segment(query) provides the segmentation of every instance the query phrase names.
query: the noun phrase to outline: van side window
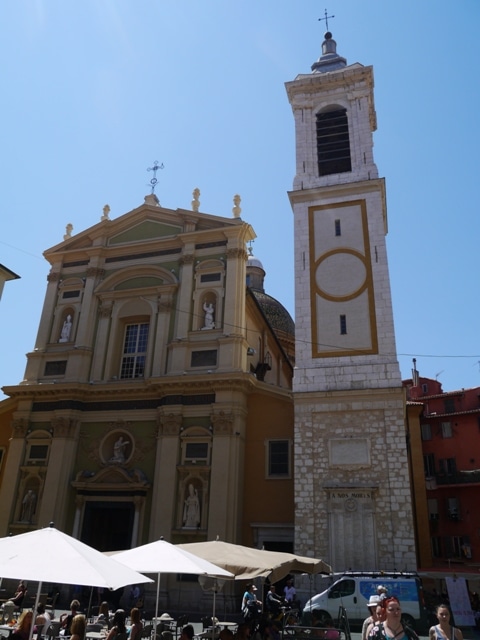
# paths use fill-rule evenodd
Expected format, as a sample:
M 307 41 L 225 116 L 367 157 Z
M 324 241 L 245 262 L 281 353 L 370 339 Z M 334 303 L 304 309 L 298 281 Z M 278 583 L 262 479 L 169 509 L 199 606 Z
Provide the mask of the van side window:
M 328 597 L 334 599 L 336 599 L 352 595 L 355 593 L 355 581 L 350 579 L 342 580 L 332 586 L 329 592 Z

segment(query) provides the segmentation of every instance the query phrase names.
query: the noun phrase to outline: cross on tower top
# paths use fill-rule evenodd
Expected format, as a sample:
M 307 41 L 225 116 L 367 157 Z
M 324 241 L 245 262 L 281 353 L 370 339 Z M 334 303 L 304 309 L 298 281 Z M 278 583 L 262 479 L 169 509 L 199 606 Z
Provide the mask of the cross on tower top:
M 327 11 L 327 9 L 325 9 L 325 16 L 322 18 L 317 19 L 320 21 L 321 21 L 325 20 L 326 24 L 326 29 L 328 32 L 328 20 L 329 18 L 333 18 L 335 17 L 334 15 L 328 16 Z

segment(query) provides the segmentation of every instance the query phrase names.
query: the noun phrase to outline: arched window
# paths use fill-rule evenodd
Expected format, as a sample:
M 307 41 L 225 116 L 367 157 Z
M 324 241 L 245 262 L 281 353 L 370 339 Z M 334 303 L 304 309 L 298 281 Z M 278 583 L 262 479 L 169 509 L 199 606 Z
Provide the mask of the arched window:
M 317 113 L 316 119 L 317 149 L 319 176 L 347 172 L 351 171 L 351 160 L 347 113 L 345 108 L 334 108 L 334 109 Z

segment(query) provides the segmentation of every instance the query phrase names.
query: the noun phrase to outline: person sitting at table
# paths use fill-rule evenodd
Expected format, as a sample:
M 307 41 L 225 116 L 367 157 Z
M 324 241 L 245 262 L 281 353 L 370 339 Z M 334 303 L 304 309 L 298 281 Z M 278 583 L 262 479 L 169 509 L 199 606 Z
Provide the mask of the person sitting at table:
M 37 609 L 37 614 L 35 618 L 35 628 L 34 630 L 37 634 L 37 639 L 43 636 L 47 630 L 50 624 L 52 617 L 50 613 L 45 609 L 45 605 L 39 602 Z
M 10 637 L 13 640 L 29 640 L 31 627 L 33 623 L 33 612 L 30 610 L 23 612 L 20 616 L 16 625 Z
M 85 640 L 86 624 L 86 619 L 85 615 L 81 614 L 76 614 L 71 623 L 70 629 L 72 634 L 70 640 Z
M 114 615 L 112 622 L 112 626 L 107 636 L 106 640 L 126 640 L 127 636 L 127 632 L 125 622 L 126 615 L 124 609 L 117 609 Z
M 77 599 L 73 599 L 70 604 L 70 614 L 63 614 L 60 618 L 61 626 L 60 635 L 68 636 L 72 635 L 71 632 L 71 625 L 74 617 L 77 615 L 80 608 L 80 603 Z
M 18 585 L 15 592 L 14 596 L 10 600 L 17 606 L 15 607 L 21 608 L 23 602 L 26 594 L 27 593 L 27 589 L 26 585 L 22 579 Z
M 130 640 L 140 640 L 143 629 L 143 625 L 140 619 L 140 610 L 136 607 L 132 607 L 130 614 L 131 626 L 129 632 L 129 636 Z
M 107 601 L 104 601 L 100 603 L 99 614 L 97 617 L 95 622 L 100 624 L 104 624 L 105 626 L 109 626 L 110 619 L 111 615 L 110 617 L 109 605 Z

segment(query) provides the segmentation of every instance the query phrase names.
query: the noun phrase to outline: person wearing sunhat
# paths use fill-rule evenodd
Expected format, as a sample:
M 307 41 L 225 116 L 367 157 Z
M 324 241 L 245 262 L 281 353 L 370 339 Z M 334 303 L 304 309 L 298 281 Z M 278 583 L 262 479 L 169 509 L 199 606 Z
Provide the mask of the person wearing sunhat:
M 361 639 L 366 640 L 367 636 L 367 632 L 371 624 L 377 621 L 376 609 L 381 600 L 380 595 L 371 595 L 367 603 L 367 607 L 370 614 L 364 621 L 362 627 L 362 634 Z

